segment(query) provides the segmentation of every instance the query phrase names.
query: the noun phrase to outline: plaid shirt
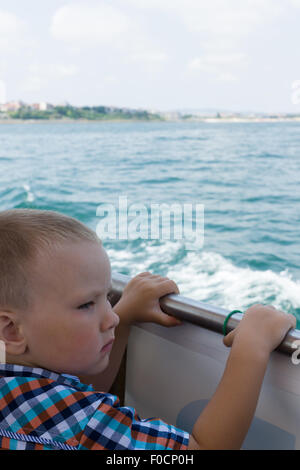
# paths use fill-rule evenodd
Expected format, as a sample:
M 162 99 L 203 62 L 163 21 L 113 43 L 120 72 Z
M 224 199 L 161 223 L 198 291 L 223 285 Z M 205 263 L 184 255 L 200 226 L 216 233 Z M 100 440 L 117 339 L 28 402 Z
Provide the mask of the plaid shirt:
M 132 407 L 120 407 L 119 399 L 115 396 L 108 393 L 96 392 L 92 386 L 81 383 L 77 377 L 52 372 L 44 369 L 27 367 L 9 364 L 0 364 L 0 449 L 29 450 L 147 450 L 161 450 L 165 449 L 184 450 L 188 447 L 189 434 L 156 418 L 140 419 Z

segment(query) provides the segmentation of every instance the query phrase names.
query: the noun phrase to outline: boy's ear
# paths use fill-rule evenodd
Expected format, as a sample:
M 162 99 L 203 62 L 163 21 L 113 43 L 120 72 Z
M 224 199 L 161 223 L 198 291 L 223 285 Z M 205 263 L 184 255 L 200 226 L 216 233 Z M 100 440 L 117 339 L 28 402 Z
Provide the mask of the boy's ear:
M 23 333 L 22 327 L 19 321 L 18 316 L 15 312 L 3 311 L 0 310 L 0 338 L 5 344 L 5 349 L 7 354 L 17 355 L 25 353 L 26 348 L 26 339 Z

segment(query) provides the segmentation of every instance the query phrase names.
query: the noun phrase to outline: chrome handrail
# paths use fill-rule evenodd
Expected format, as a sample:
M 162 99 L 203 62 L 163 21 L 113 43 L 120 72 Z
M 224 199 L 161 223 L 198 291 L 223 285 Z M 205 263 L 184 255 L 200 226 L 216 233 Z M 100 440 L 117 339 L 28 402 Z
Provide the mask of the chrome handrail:
M 179 295 L 171 294 L 160 298 L 160 305 L 163 311 L 181 320 L 196 324 L 213 331 L 223 334 L 223 326 L 225 318 L 231 311 L 214 306 Z M 111 301 L 113 305 L 119 300 L 126 285 L 131 279 L 129 276 L 114 272 L 112 275 L 112 282 Z M 294 352 L 296 348 L 300 347 L 300 330 L 292 329 L 288 333 L 282 343 L 278 346 L 277 350 L 290 355 Z M 232 330 L 238 325 L 243 315 L 237 313 L 230 318 L 227 324 L 227 332 Z M 298 345 L 292 344 L 296 341 L 299 341 Z

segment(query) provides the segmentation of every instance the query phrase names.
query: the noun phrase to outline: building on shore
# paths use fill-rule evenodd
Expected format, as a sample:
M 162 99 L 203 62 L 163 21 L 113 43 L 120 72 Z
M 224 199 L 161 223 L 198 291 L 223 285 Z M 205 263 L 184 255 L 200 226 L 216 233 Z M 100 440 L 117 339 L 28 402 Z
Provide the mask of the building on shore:
M 46 102 L 38 102 L 40 103 L 35 103 L 31 105 L 30 106 L 31 109 L 39 111 L 46 111 L 51 110 L 55 107 L 54 106 Z
M 0 105 L 0 111 L 4 112 L 13 111 L 17 111 L 21 109 L 21 108 L 25 106 L 25 103 L 21 101 L 13 101 Z

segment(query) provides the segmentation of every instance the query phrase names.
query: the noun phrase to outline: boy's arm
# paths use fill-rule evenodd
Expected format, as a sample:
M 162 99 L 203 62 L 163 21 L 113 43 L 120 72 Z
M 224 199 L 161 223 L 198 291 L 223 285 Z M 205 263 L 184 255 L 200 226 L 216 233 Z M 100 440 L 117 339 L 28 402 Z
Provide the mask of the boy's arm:
M 189 443 L 188 449 L 240 449 L 245 438 L 253 418 L 268 361 L 269 355 L 263 352 L 253 350 L 251 346 L 248 348 L 243 345 L 236 345 L 234 344 L 230 353 L 224 373 L 219 385 L 214 395 L 195 423 Z
M 278 311 L 273 306 L 263 306 L 258 304 L 248 309 L 237 328 L 227 335 L 224 339 L 224 344 L 232 347 L 222 379 L 213 397 L 195 423 L 189 443 L 188 449 L 239 449 L 245 438 L 254 415 L 270 353 L 281 343 L 288 330 L 296 327 L 296 320 L 294 316 Z

